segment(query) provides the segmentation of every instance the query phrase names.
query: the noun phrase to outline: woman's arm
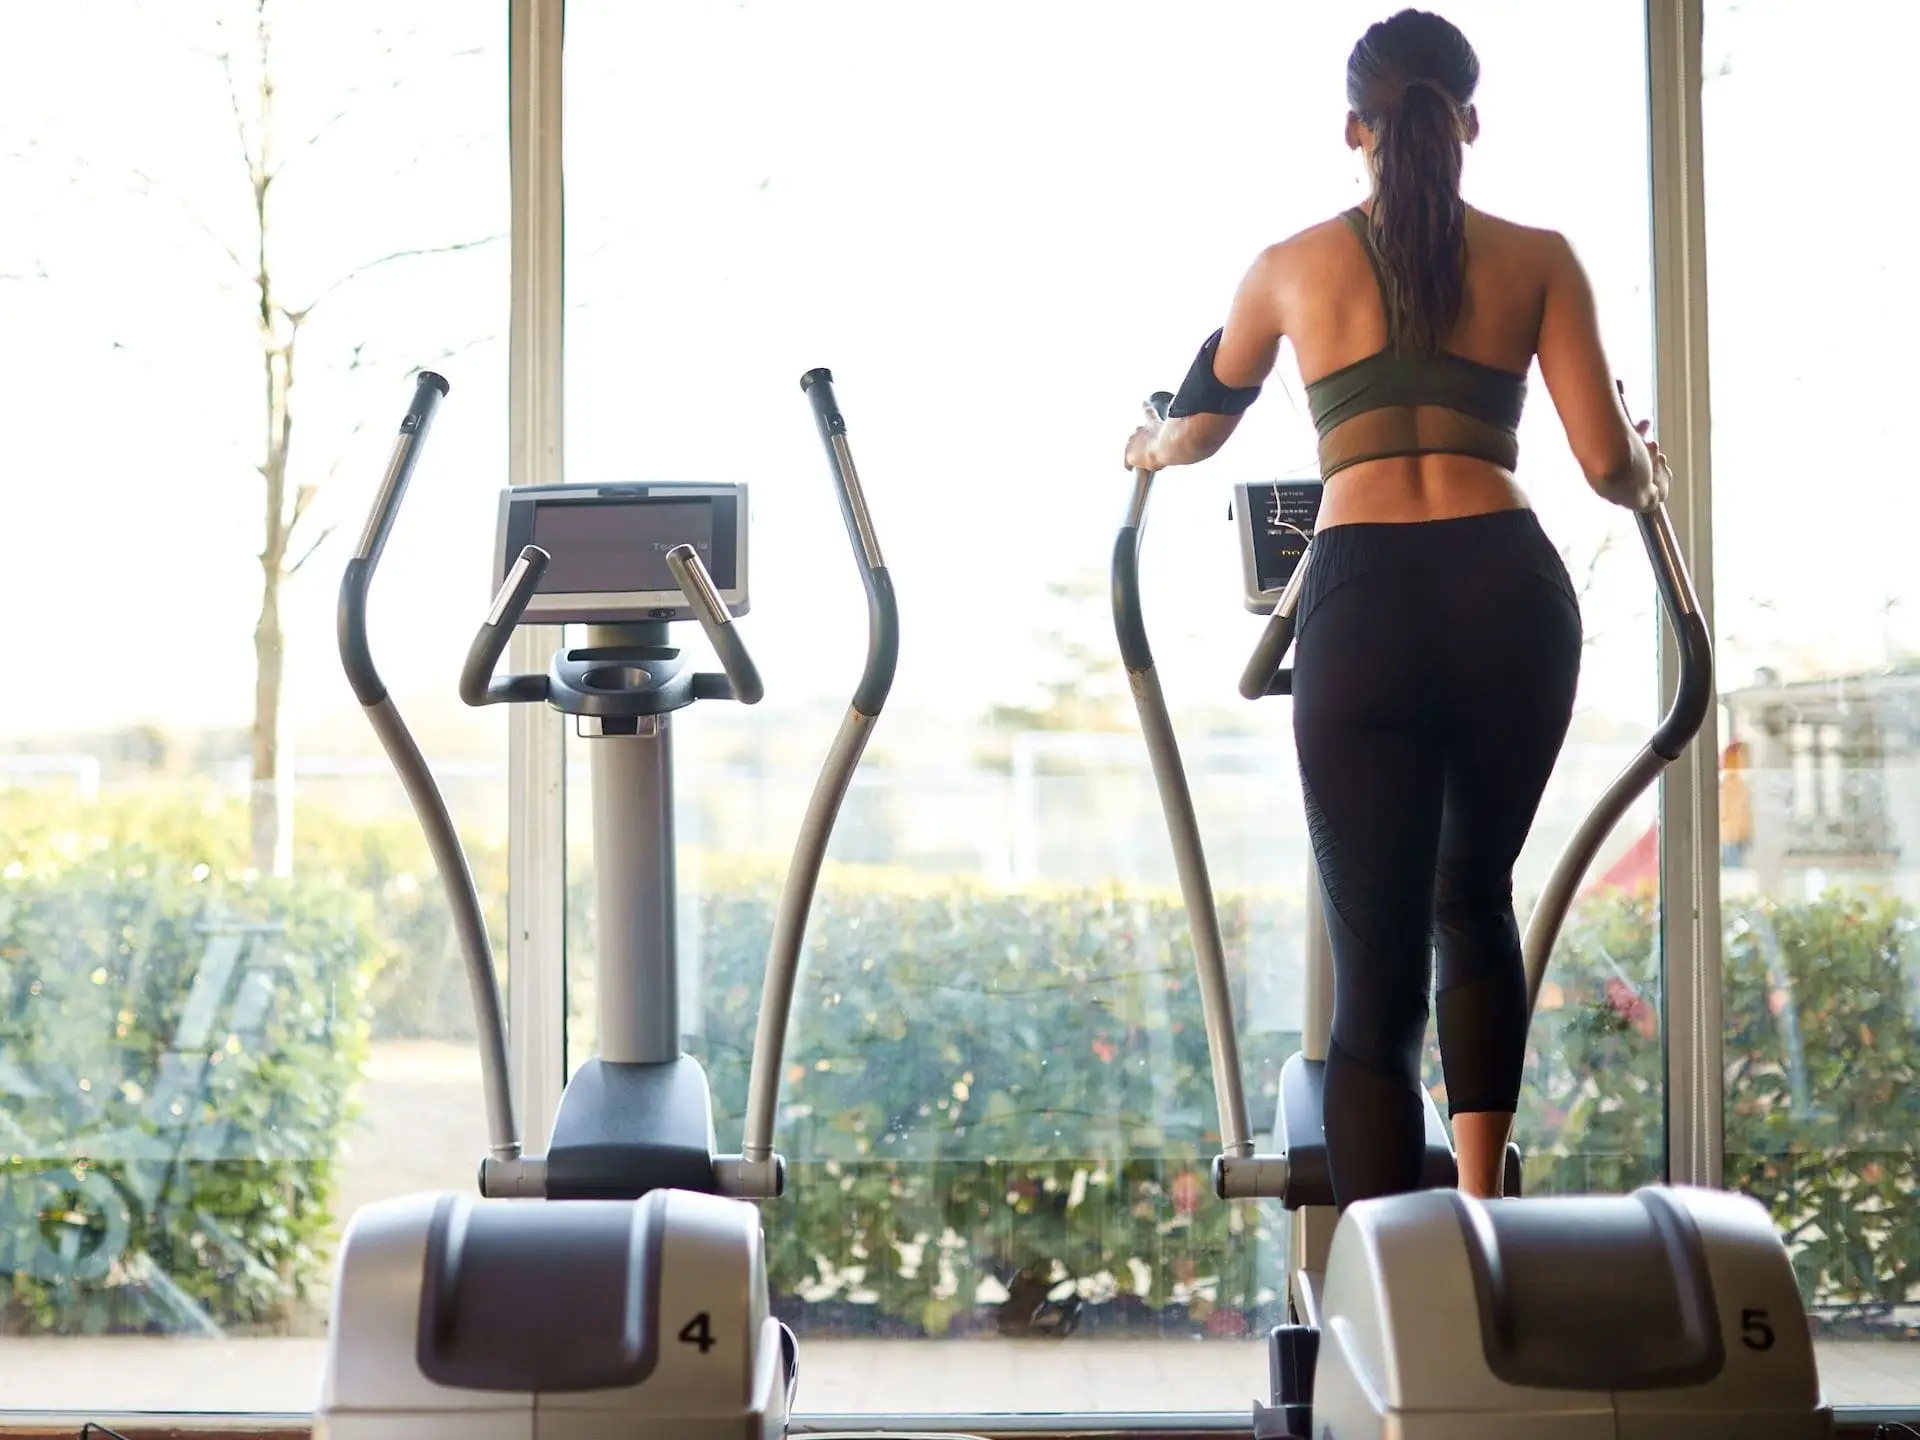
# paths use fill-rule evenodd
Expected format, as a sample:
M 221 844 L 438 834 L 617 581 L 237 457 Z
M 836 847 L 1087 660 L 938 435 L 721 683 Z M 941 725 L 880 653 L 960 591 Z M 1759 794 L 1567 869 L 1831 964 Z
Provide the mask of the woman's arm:
M 1542 375 L 1565 430 L 1570 447 L 1590 486 L 1603 498 L 1630 509 L 1648 509 L 1665 497 L 1664 476 L 1655 462 L 1656 453 L 1630 419 L 1603 348 L 1591 284 L 1571 245 L 1559 234 L 1548 235 L 1548 276 L 1537 350 Z
M 1278 316 L 1276 274 L 1279 245 L 1264 251 L 1252 265 L 1239 286 L 1213 360 L 1214 379 L 1232 390 L 1260 386 L 1276 363 L 1282 332 Z M 1157 470 L 1201 462 L 1218 452 L 1238 426 L 1240 414 L 1194 414 L 1171 419 L 1159 427 L 1136 460 L 1145 468 Z

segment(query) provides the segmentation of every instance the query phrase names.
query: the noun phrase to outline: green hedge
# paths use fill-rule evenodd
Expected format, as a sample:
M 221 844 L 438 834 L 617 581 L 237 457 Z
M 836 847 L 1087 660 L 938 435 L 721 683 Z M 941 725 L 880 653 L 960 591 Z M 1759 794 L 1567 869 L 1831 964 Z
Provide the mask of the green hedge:
M 838 876 L 821 892 L 789 1047 L 781 1146 L 800 1161 L 790 1193 L 768 1213 L 776 1285 L 845 1325 L 902 1325 L 934 1334 L 981 1323 L 1024 1325 L 1027 1305 L 1019 1298 L 990 1315 L 965 1297 L 1038 1275 L 1111 1311 L 1115 1323 L 1239 1332 L 1274 1317 L 1283 1221 L 1274 1207 L 1218 1204 L 1205 1193 L 1206 1162 L 1219 1138 L 1183 914 L 1173 896 L 1083 889 L 1017 892 Z M 1827 1321 L 1885 1322 L 1920 1286 L 1920 1227 L 1910 1219 L 1920 1137 L 1914 912 L 1895 898 L 1866 892 L 1783 906 L 1744 900 L 1725 905 L 1726 1183 L 1764 1201 L 1788 1238 L 1805 1294 Z M 1535 1025 L 1518 1130 L 1531 1194 L 1621 1190 L 1660 1178 L 1664 1146 L 1654 902 L 1641 894 L 1588 899 L 1567 926 Z M 772 886 L 709 900 L 703 926 L 707 1058 L 725 1131 L 737 1132 Z M 1273 897 L 1226 896 L 1220 915 L 1237 996 L 1245 997 L 1245 956 L 1268 954 L 1299 917 Z M 1270 1119 L 1277 1071 L 1296 1036 L 1243 1036 L 1242 1058 L 1257 1127 Z
M 1273 1318 L 1283 1262 L 1284 1219 L 1275 1207 L 1215 1202 L 1205 1180 L 1218 1132 L 1183 912 L 1172 894 L 1097 887 L 1006 890 L 867 867 L 830 867 L 819 896 L 787 1059 L 780 1145 L 795 1163 L 789 1194 L 766 1210 L 780 1303 L 814 1330 L 946 1335 L 989 1326 L 1017 1333 L 1068 1327 L 1237 1334 Z M 7 1156 L 12 1210 L 0 1213 L 0 1268 L 13 1274 L 8 1329 L 283 1324 L 324 1282 L 333 1187 L 368 1033 L 437 1033 L 463 990 L 442 903 L 419 844 L 400 826 L 361 827 L 303 811 L 299 883 L 252 883 L 233 869 L 245 832 L 238 806 L 167 817 L 118 809 L 82 844 L 54 826 L 0 847 L 0 1027 L 0 1156 Z M 1728 1180 L 1767 1201 L 1789 1236 L 1806 1293 L 1831 1316 L 1876 1320 L 1909 1298 L 1920 1234 L 1905 1218 L 1920 1128 L 1908 907 L 1871 893 L 1784 907 L 1727 905 Z M 1519 1129 L 1532 1191 L 1620 1190 L 1661 1170 L 1662 1107 L 1652 903 L 1643 896 L 1589 900 L 1574 916 L 1541 1003 Z M 723 1144 L 736 1141 L 777 877 L 772 871 L 708 863 L 704 899 L 687 918 L 704 960 L 696 1048 L 711 1070 Z M 215 1159 L 178 1151 L 179 1124 L 152 1109 L 210 940 L 239 935 L 273 978 L 267 1020 L 206 1053 L 198 1121 L 226 1147 Z M 1245 957 L 1274 955 L 1299 915 L 1276 895 L 1227 895 L 1221 913 L 1237 994 L 1245 1002 Z M 1278 1069 L 1296 1036 L 1243 1035 L 1243 1061 L 1257 1125 L 1269 1118 Z M 100 1135 L 149 1146 L 136 1159 L 112 1158 Z M 123 1197 L 125 1236 L 115 1233 L 103 1186 Z M 24 1068 L 40 1086 L 32 1096 L 4 1077 Z M 98 1144 L 92 1164 L 52 1165 Z M 96 1274 L 111 1239 L 125 1258 Z
M 371 971 L 361 922 L 367 897 L 343 885 L 223 879 L 189 822 L 158 826 L 153 847 L 130 843 L 111 823 L 33 826 L 13 806 L 0 848 L 0 1316 L 0 1330 L 50 1332 L 201 1331 L 287 1326 L 326 1279 L 335 1220 L 330 1202 L 368 1037 L 362 1006 Z

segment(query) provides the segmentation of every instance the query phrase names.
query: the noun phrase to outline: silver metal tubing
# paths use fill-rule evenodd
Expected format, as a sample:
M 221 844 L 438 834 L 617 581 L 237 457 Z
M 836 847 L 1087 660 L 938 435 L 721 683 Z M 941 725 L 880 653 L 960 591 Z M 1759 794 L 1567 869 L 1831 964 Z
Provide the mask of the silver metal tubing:
M 782 893 L 774 927 L 757 1024 L 744 1125 L 743 1155 L 748 1164 L 771 1161 L 786 1031 L 809 914 L 837 814 L 877 719 L 850 708 L 842 721 L 810 799 Z
M 1213 1163 L 1214 1192 L 1222 1199 L 1281 1199 L 1285 1198 L 1289 1169 L 1287 1156 L 1273 1154 L 1250 1154 L 1242 1156 L 1221 1155 Z
M 845 433 L 831 435 L 829 441 L 840 491 L 850 522 L 857 536 L 860 552 L 868 569 L 883 568 L 885 564 L 864 494 Z
M 1601 845 L 1638 798 L 1652 785 L 1668 762 L 1649 746 L 1643 746 L 1604 792 L 1599 802 L 1589 811 L 1559 857 L 1527 923 L 1523 947 L 1530 1008 L 1537 1000 L 1554 945 L 1581 883 Z
M 1527 924 L 1523 948 L 1530 1003 L 1536 1002 L 1557 937 L 1585 875 L 1601 845 L 1634 803 L 1696 736 L 1713 701 L 1713 668 L 1711 642 L 1701 607 L 1664 504 L 1636 517 L 1665 616 L 1678 641 L 1679 671 L 1674 696 L 1651 737 L 1588 813 L 1558 859 Z
M 680 1055 L 672 754 L 670 716 L 660 715 L 641 722 L 645 733 L 597 737 L 589 747 L 598 921 L 598 1048 L 601 1058 L 612 1063 L 662 1063 Z
M 1295 614 L 1312 554 L 1310 541 L 1281 595 L 1244 669 L 1238 688 L 1244 699 L 1259 699 L 1271 693 L 1286 653 L 1295 636 Z
M 541 1157 L 499 1158 L 490 1156 L 482 1162 L 478 1188 L 483 1197 L 513 1199 L 540 1199 L 545 1197 L 547 1161 Z
M 1190 930 L 1218 1106 L 1223 1156 L 1248 1157 L 1253 1151 L 1237 1046 L 1237 1034 L 1217 912 L 1196 815 L 1157 670 L 1151 667 L 1127 671 L 1168 828 Z
M 499 991 L 493 968 L 491 946 L 475 884 L 445 802 L 407 726 L 390 699 L 383 699 L 365 710 L 407 793 L 424 832 L 445 892 L 467 973 L 474 1008 L 492 1156 L 497 1159 L 517 1159 L 521 1149 L 508 1074 L 506 1036 Z
M 682 543 L 669 550 L 665 558 L 669 569 L 714 648 L 734 692 L 734 698 L 743 704 L 756 704 L 765 696 L 762 680 L 707 569 L 694 546 Z
M 1168 830 L 1189 927 L 1215 1089 L 1224 1160 L 1243 1160 L 1254 1155 L 1237 1044 L 1237 1034 L 1217 912 L 1196 812 L 1144 622 L 1139 575 L 1139 553 L 1154 478 L 1152 472 L 1137 468 L 1125 522 L 1116 537 L 1111 564 L 1111 600 L 1117 640 L 1140 722 Z M 1147 402 L 1148 415 L 1164 419 L 1172 396 L 1158 391 Z M 1229 1182 L 1227 1172 L 1216 1165 L 1216 1188 Z
M 823 367 L 807 371 L 799 382 L 813 410 L 867 600 L 868 650 L 854 694 L 816 781 L 783 886 L 769 951 L 750 1070 L 741 1157 L 720 1157 L 715 1174 L 725 1193 L 749 1197 L 778 1195 L 784 1187 L 784 1164 L 773 1151 L 785 1041 L 807 923 L 836 818 L 896 674 L 899 637 L 897 602 L 847 440 L 845 420 L 838 405 L 831 372 Z

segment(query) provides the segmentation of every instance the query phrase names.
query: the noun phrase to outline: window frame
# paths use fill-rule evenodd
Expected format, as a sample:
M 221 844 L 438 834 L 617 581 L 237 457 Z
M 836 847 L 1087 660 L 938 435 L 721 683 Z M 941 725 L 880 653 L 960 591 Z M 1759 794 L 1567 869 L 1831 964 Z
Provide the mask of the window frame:
M 1667 506 L 1711 636 L 1715 633 L 1702 106 L 1703 0 L 1648 0 L 1646 15 L 1657 434 L 1676 472 Z M 1718 705 L 1710 706 L 1696 741 L 1661 776 L 1659 798 L 1659 899 L 1668 1183 L 1720 1188 L 1724 1185 L 1723 1036 L 1718 814 Z M 1661 691 L 1669 694 L 1678 676 L 1676 652 L 1663 628 L 1660 639 Z

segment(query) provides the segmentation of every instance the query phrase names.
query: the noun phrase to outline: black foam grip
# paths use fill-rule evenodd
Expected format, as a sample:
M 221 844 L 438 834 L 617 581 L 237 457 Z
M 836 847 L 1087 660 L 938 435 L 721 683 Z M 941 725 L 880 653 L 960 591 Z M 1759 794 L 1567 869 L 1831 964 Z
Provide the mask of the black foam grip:
M 1116 635 L 1124 667 L 1133 673 L 1141 673 L 1154 666 L 1145 626 L 1139 587 L 1138 549 L 1140 531 L 1128 524 L 1116 535 L 1111 564 L 1110 595 Z
M 839 409 L 833 387 L 832 371 L 822 366 L 807 371 L 801 378 L 800 384 L 810 401 L 823 437 L 845 433 L 845 423 Z
M 367 628 L 367 608 L 372 569 L 370 561 L 357 557 L 348 561 L 339 594 L 337 617 L 338 644 L 344 669 L 351 687 L 362 706 L 370 708 L 387 699 L 387 690 L 379 675 L 371 653 Z
M 896 673 L 899 648 L 899 630 L 897 604 L 889 570 L 883 566 L 871 570 L 868 590 L 869 632 L 868 656 L 852 704 L 860 714 L 870 717 L 878 717 L 888 695 Z

